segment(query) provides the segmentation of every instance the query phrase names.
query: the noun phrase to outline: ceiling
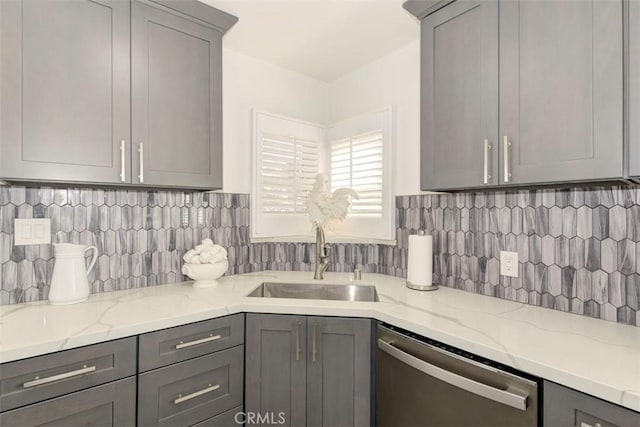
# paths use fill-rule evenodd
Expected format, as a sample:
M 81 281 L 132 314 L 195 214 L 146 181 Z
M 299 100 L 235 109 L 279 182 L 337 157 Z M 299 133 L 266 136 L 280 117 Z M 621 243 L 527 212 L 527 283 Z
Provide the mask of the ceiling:
M 419 22 L 402 8 L 403 0 L 199 0 L 239 17 L 239 21 L 224 37 L 224 47 L 246 55 L 260 59 L 323 81 L 329 82 L 345 74 L 406 45 L 419 38 Z

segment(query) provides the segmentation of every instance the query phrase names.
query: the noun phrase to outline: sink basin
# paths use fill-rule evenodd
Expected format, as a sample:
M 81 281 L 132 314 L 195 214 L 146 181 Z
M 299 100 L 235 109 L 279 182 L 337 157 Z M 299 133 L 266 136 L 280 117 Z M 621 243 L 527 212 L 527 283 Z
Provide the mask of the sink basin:
M 288 283 L 266 282 L 263 283 L 246 296 L 251 297 L 280 298 L 314 299 L 325 300 L 357 301 L 372 302 L 377 302 L 378 298 L 375 286 L 371 285 L 338 284 L 334 283 Z

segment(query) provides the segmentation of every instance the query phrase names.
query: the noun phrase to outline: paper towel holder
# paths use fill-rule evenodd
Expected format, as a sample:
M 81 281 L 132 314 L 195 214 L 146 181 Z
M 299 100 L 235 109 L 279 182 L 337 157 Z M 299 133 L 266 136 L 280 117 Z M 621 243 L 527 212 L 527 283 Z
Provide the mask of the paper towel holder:
M 424 291 L 432 291 L 437 290 L 439 286 L 437 284 L 427 285 L 420 285 L 412 283 L 411 282 L 407 280 L 406 282 L 406 286 L 411 289 L 415 290 Z M 418 229 L 417 234 L 422 236 L 426 234 L 424 230 L 419 230 Z

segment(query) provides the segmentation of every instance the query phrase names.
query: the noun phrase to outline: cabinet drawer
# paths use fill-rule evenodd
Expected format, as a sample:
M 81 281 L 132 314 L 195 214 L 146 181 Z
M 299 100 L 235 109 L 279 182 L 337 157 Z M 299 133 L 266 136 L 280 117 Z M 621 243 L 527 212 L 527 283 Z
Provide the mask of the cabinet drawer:
M 545 381 L 543 390 L 544 400 L 543 408 L 544 412 L 543 421 L 545 426 L 570 427 L 586 427 L 598 425 L 602 427 L 640 426 L 640 414 L 630 410 L 551 382 Z
M 126 377 L 136 374 L 136 336 L 123 339 L 59 352 L 4 364 L 0 365 L 0 412 L 12 409 Z
M 7 426 L 29 426 L 42 425 L 63 427 L 68 426 L 101 426 L 126 427 L 135 425 L 135 378 L 132 377 L 107 384 L 91 388 L 39 403 L 6 412 L 0 414 L 0 425 Z
M 242 344 L 244 340 L 244 314 L 239 314 L 186 325 L 141 335 L 139 339 L 139 371 L 142 372 L 193 358 L 238 345 Z
M 236 414 L 243 412 L 243 408 L 244 407 L 240 406 L 233 409 L 211 418 L 194 425 L 193 427 L 236 427 L 243 424 L 242 423 L 245 419 L 244 415 L 238 415 L 237 419 L 241 422 L 236 422 Z
M 139 375 L 138 396 L 138 422 L 140 426 L 190 426 L 242 404 L 243 388 L 244 345 L 232 348 L 162 368 Z

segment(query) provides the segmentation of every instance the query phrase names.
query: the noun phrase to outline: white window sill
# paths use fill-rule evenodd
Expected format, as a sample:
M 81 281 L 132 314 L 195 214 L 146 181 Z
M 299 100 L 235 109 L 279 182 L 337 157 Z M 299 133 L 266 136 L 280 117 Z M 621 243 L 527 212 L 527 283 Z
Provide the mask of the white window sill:
M 326 238 L 326 243 L 357 244 L 378 244 L 395 246 L 398 242 L 394 239 L 372 238 L 358 237 L 354 236 L 348 237 L 342 237 L 332 236 L 327 233 Z M 267 243 L 271 242 L 294 243 L 315 243 L 315 236 L 309 235 L 304 235 L 300 236 L 283 236 L 261 237 L 252 236 L 249 241 L 252 243 Z

